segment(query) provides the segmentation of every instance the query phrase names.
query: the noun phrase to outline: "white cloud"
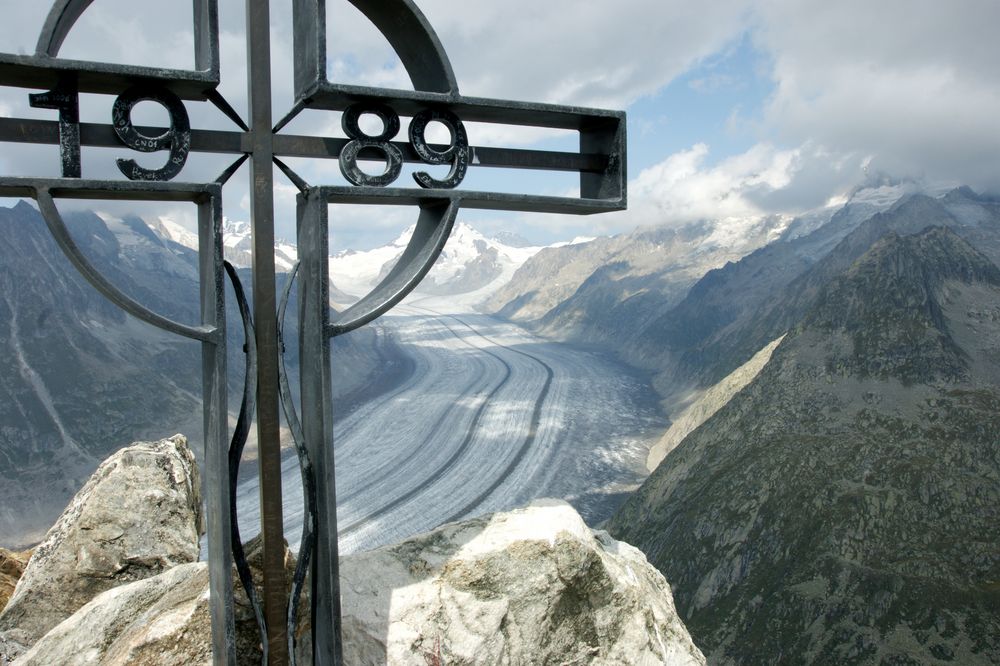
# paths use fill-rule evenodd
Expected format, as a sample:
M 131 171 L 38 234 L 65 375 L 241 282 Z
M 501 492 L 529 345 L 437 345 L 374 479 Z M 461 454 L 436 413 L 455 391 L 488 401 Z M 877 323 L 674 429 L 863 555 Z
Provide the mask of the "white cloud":
M 789 212 L 823 203 L 861 177 L 864 158 L 872 171 L 967 183 L 979 189 L 1000 191 L 1000 69 L 1000 42 L 993 33 L 1000 22 L 1000 3 L 987 0 L 948 3 L 931 0 L 804 2 L 797 0 L 725 0 L 702 4 L 672 0 L 621 0 L 602 2 L 515 0 L 456 3 L 451 0 L 417 0 L 450 56 L 463 94 L 623 108 L 658 89 L 748 35 L 771 68 L 774 92 L 762 109 L 734 108 L 730 130 L 753 138 L 757 145 L 740 155 L 710 154 L 708 136 L 683 137 L 691 148 L 663 158 L 633 178 L 630 213 L 582 218 L 551 216 L 519 217 L 568 234 L 623 230 L 639 222 L 666 222 L 701 217 Z M 155 0 L 96 0 L 64 48 L 71 54 L 117 61 L 187 66 L 191 61 L 190 4 Z M 405 72 L 385 41 L 346 0 L 328 0 L 330 77 L 377 85 L 408 87 Z M 246 108 L 244 0 L 220 0 L 223 94 L 241 111 Z M 32 53 L 48 3 L 8 3 L 0 30 L 0 51 Z M 275 117 L 291 105 L 290 9 L 272 2 Z M 552 145 L 549 132 L 486 125 L 469 129 L 474 142 L 507 145 Z M 55 168 L 52 150 L 5 146 L 2 157 L 5 173 L 16 166 L 37 175 Z M 51 118 L 51 112 L 24 108 L 28 90 L 0 89 L 0 113 Z M 338 134 L 335 114 L 305 113 L 294 126 L 295 133 Z M 209 105 L 188 104 L 195 127 L 232 127 Z M 321 183 L 337 176 L 336 162 L 297 166 L 309 182 Z M 359 225 L 355 238 L 389 227 L 384 217 L 370 224 L 359 211 L 341 218 Z M 242 174 L 233 179 L 227 201 L 238 205 L 247 187 Z M 739 82 L 711 78 L 695 77 L 690 85 L 707 89 L 723 84 L 739 89 Z M 83 109 L 95 120 L 104 120 L 111 103 L 106 98 Z M 112 161 L 100 157 L 89 176 L 116 175 Z M 631 116 L 635 137 L 662 119 Z M 288 236 L 294 214 L 292 209 L 276 211 Z
M 759 144 L 745 153 L 729 157 L 712 166 L 705 165 L 710 149 L 706 144 L 697 144 L 689 149 L 673 154 L 662 162 L 642 171 L 630 185 L 630 194 L 633 204 L 633 222 L 641 224 L 680 223 L 703 219 L 757 216 L 765 212 L 747 196 L 749 192 L 764 190 L 777 190 L 787 186 L 793 179 L 795 165 L 800 154 L 800 150 L 780 150 L 768 144 Z
M 766 109 L 762 131 L 773 139 L 794 145 L 808 139 L 838 153 L 864 153 L 872 156 L 872 167 L 901 176 L 914 176 L 929 180 L 955 180 L 982 188 L 1000 190 L 1000 137 L 996 120 L 1000 115 L 1000 40 L 995 39 L 995 27 L 1000 24 L 1000 3 L 971 1 L 958 3 L 894 0 L 876 3 L 855 0 L 833 3 L 803 3 L 790 0 L 774 0 L 761 4 L 755 14 L 755 42 L 773 56 L 776 90 Z

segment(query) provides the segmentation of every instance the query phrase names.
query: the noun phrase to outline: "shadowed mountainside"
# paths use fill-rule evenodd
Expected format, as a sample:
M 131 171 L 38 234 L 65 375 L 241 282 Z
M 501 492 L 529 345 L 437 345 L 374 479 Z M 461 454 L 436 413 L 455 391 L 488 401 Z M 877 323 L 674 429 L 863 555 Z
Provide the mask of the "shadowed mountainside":
M 754 381 L 676 447 L 608 525 L 614 536 L 638 545 L 674 585 L 679 612 L 711 663 L 989 664 L 1000 658 L 1000 539 L 996 529 L 1000 499 L 1000 269 L 947 228 L 934 227 L 914 236 L 888 235 L 827 283 Z

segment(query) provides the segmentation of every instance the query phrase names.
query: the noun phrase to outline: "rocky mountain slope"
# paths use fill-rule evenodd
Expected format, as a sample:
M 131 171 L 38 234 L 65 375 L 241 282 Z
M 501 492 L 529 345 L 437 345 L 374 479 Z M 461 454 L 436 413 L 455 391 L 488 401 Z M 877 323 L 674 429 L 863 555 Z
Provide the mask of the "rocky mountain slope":
M 677 414 L 706 390 L 750 360 L 762 347 L 787 332 L 811 305 L 819 287 L 847 267 L 887 232 L 914 233 L 934 223 L 951 227 L 989 257 L 1000 260 L 1000 203 L 961 187 L 937 198 L 914 191 L 913 185 L 881 184 L 856 191 L 840 208 L 815 212 L 789 222 L 764 226 L 746 240 L 720 244 L 695 227 L 642 231 L 577 247 L 546 250 L 524 264 L 509 284 L 483 305 L 484 309 L 517 320 L 549 336 L 611 346 L 627 363 L 655 373 L 655 384 L 671 413 Z
M 38 211 L 25 202 L 0 212 L 0 340 L 0 530 L 10 547 L 34 543 L 102 458 L 134 436 L 155 438 L 179 429 L 192 433 L 196 452 L 201 452 L 201 353 L 199 344 L 160 331 L 121 312 L 80 277 L 53 241 Z M 188 324 L 198 322 L 198 273 L 196 252 L 157 234 L 138 217 L 117 218 L 86 213 L 66 214 L 66 220 L 80 249 L 116 286 L 155 311 Z M 336 388 L 347 396 L 362 393 L 371 374 L 396 362 L 392 341 L 382 330 L 367 329 L 337 339 L 334 352 L 345 371 Z M 234 396 L 242 392 L 243 336 L 231 291 L 229 295 L 230 390 Z M 294 343 L 287 349 L 288 364 L 294 371 L 297 354 Z M 289 316 L 287 336 L 295 340 L 295 316 Z
M 989 200 L 976 201 L 967 199 L 981 216 L 956 216 L 952 202 L 966 196 L 960 189 L 938 199 L 919 194 L 908 195 L 883 212 L 877 213 L 857 226 L 816 262 L 803 261 L 802 247 L 824 242 L 829 233 L 824 227 L 804 237 L 769 247 L 717 272 L 706 275 L 679 306 L 661 321 L 651 325 L 637 344 L 643 357 L 649 359 L 663 372 L 683 381 L 699 385 L 711 384 L 748 359 L 761 347 L 785 332 L 811 307 L 818 293 L 831 278 L 845 270 L 878 239 L 888 233 L 913 234 L 931 225 L 943 225 L 954 229 L 994 260 L 1000 259 L 1000 205 Z M 800 259 L 799 266 L 788 260 L 793 257 Z
M 68 499 L 116 443 L 124 443 L 131 434 L 153 435 L 161 418 L 193 429 L 199 418 L 200 351 L 197 345 L 162 333 L 125 315 L 78 276 L 51 238 L 37 210 L 23 203 L 0 213 L 0 338 L 0 478 L 0 530 L 14 545 L 38 538 Z M 96 215 L 67 215 L 79 246 L 118 285 L 128 285 L 128 293 L 162 313 L 190 323 L 196 319 L 188 303 L 196 303 L 197 266 L 185 252 L 177 255 L 137 220 L 120 221 L 118 236 Z M 154 272 L 159 287 L 146 272 Z
M 696 666 L 706 662 L 677 616 L 669 585 L 636 548 L 588 528 L 578 514 L 565 502 L 542 500 L 522 509 L 451 523 L 396 544 L 342 558 L 343 651 L 345 664 L 456 664 L 618 664 Z M 117 666 L 212 664 L 207 563 L 197 559 L 199 513 L 197 468 L 182 436 L 153 443 L 137 443 L 106 461 L 76 497 L 29 562 L 10 605 L 0 613 L 0 665 L 13 657 L 22 666 L 59 664 Z M 243 591 L 235 590 L 235 647 L 240 664 L 260 663 L 262 657 L 254 617 Z M 303 600 L 296 649 L 297 663 L 312 663 L 310 643 L 302 633 L 310 625 L 308 597 Z M 245 547 L 259 586 L 259 542 L 257 538 Z M 290 577 L 296 562 L 286 553 L 286 569 Z M 130 507 L 123 515 L 115 499 Z M 78 551 L 88 555 L 81 563 L 74 556 Z
M 691 285 L 709 270 L 776 239 L 787 226 L 789 221 L 772 217 L 731 224 L 702 222 L 677 228 L 648 228 L 609 238 L 599 238 L 586 243 L 544 249 L 525 263 L 509 282 L 482 304 L 481 309 L 520 323 L 554 338 L 594 344 L 620 343 L 677 303 Z
M 758 377 L 676 447 L 608 525 L 614 536 L 637 544 L 674 585 L 678 609 L 710 663 L 987 664 L 1000 661 L 1000 536 L 997 530 L 1000 501 L 1000 268 L 949 228 L 936 226 L 907 237 L 891 231 L 866 251 L 852 240 L 823 269 L 832 274 L 824 284 L 813 274 L 798 283 L 816 292 Z M 886 230 L 918 208 L 956 226 L 951 201 L 917 198 L 873 222 Z M 848 263 L 846 248 L 858 248 L 859 257 Z

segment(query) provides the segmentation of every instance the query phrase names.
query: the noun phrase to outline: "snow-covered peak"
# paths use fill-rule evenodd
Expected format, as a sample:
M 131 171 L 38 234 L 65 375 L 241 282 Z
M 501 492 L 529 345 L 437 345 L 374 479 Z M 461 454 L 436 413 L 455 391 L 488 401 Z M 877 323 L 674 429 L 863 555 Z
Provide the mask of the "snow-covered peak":
M 845 203 L 868 205 L 880 210 L 888 208 L 905 196 L 922 190 L 917 184 L 911 181 L 904 181 L 899 183 L 885 184 L 859 188 L 851 192 Z
M 549 246 L 554 248 L 575 245 L 586 243 L 596 240 L 597 237 L 583 236 L 578 236 L 569 241 L 563 241 L 557 242 Z
M 169 240 L 188 248 L 197 251 L 199 243 L 198 234 L 188 229 L 182 225 L 168 218 L 161 216 L 155 220 L 148 222 L 149 226 L 164 239 Z
M 465 223 L 457 223 L 432 270 L 421 284 L 420 290 L 426 293 L 449 294 L 476 292 L 496 288 L 507 281 L 518 267 L 539 251 L 541 247 L 514 247 L 494 238 L 489 238 Z M 338 253 L 331 258 L 331 277 L 343 290 L 360 296 L 368 292 L 399 258 L 412 236 L 415 226 L 410 226 L 389 244 L 369 251 L 347 251 Z
M 234 220 L 227 218 L 223 218 L 223 232 L 224 236 L 244 238 L 249 238 L 251 235 L 251 224 L 245 221 Z

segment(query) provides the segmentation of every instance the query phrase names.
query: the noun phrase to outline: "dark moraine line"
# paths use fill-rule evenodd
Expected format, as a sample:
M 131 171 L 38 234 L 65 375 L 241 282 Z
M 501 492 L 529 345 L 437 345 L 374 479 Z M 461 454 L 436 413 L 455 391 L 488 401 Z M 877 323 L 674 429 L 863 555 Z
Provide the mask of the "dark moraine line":
M 536 439 L 543 406 L 550 389 L 554 376 L 552 368 L 542 360 L 525 352 L 503 345 L 476 331 L 466 322 L 453 315 L 446 315 L 460 323 L 480 337 L 493 344 L 528 358 L 541 365 L 545 370 L 547 374 L 546 380 L 535 404 L 527 436 L 517 453 L 503 473 L 495 479 L 491 486 L 461 509 L 450 516 L 443 522 L 454 522 L 471 512 L 489 497 L 510 475 L 519 465 Z
M 507 381 L 511 373 L 511 368 L 505 361 L 494 354 L 490 354 L 500 362 L 505 368 L 505 374 L 500 383 L 489 392 L 474 417 L 473 426 L 478 422 L 479 414 L 487 403 Z M 425 443 L 434 439 L 451 413 L 457 408 L 453 404 L 436 422 L 425 439 Z M 349 493 L 344 494 L 338 501 L 347 502 L 364 492 L 379 484 L 381 480 L 376 480 L 364 484 Z M 421 451 L 423 445 L 414 447 L 396 466 L 403 467 L 412 461 Z M 463 344 L 478 351 L 483 351 L 458 337 L 452 329 L 438 318 L 433 318 L 447 329 Z M 367 520 L 374 516 L 381 515 L 385 512 L 381 508 L 377 513 L 372 514 L 361 520 Z M 452 462 L 454 456 L 445 463 L 446 468 Z M 431 479 L 438 479 L 441 474 L 435 474 Z M 427 482 L 423 482 L 417 489 L 425 487 Z M 462 444 L 467 444 L 470 437 Z M 345 533 L 346 529 L 339 532 Z M 356 521 L 353 525 L 360 521 Z
M 464 340 L 436 313 L 425 310 L 444 326 L 460 341 L 497 359 L 506 368 L 503 380 L 489 392 L 478 408 L 462 442 L 450 458 L 429 477 L 406 493 L 337 531 L 341 537 L 351 534 L 367 523 L 385 514 L 406 502 L 445 475 L 463 455 L 468 448 L 486 409 L 496 394 L 509 380 L 512 370 L 509 364 L 499 356 L 491 352 L 474 346 Z M 421 447 L 414 447 L 414 451 L 404 460 L 402 465 L 411 460 L 419 451 Z M 435 433 L 448 412 L 446 412 L 435 426 Z M 361 490 L 353 492 L 349 497 L 356 495 Z M 547 392 L 547 385 L 543 393 Z

